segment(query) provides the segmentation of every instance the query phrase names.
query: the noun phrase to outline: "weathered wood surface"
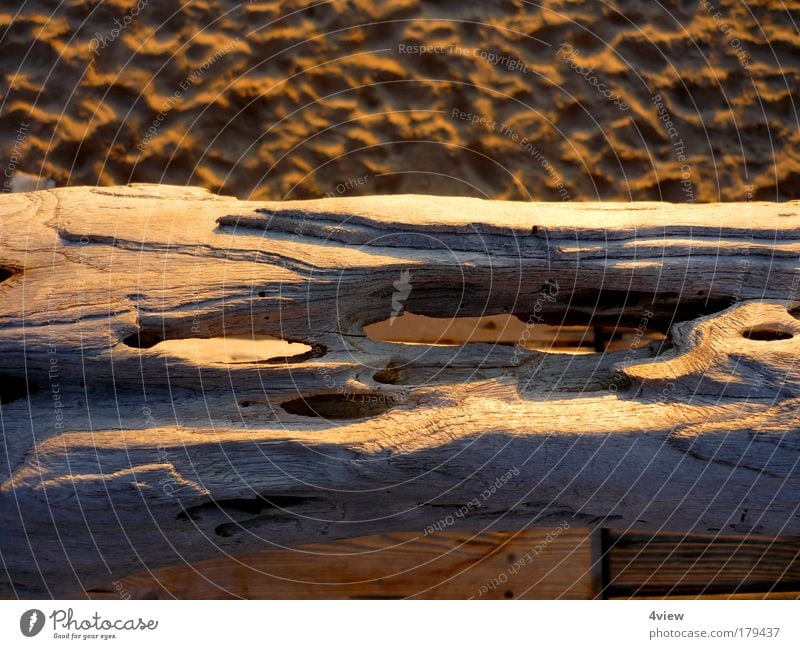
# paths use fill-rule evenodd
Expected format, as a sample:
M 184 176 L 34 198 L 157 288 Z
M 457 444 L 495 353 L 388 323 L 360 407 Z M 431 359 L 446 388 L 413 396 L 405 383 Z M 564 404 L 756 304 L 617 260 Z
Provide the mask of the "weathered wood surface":
M 6 593 L 57 595 L 107 582 L 110 577 L 217 556 L 375 533 L 502 529 L 559 524 L 800 535 L 797 412 L 800 323 L 794 316 L 800 249 L 800 204 L 534 204 L 416 196 L 377 197 L 279 203 L 244 203 L 193 189 L 139 185 L 126 188 L 78 188 L 5 196 L 0 199 L 0 263 L 5 270 L 0 335 L 3 445 L 0 460 L 0 540 Z M 423 346 L 369 340 L 362 328 L 403 311 L 443 318 L 511 313 L 532 324 L 619 324 L 671 332 L 671 348 L 648 347 L 587 356 L 552 354 L 505 345 Z M 198 364 L 160 351 L 159 340 L 265 335 L 308 344 L 307 354 L 255 362 Z

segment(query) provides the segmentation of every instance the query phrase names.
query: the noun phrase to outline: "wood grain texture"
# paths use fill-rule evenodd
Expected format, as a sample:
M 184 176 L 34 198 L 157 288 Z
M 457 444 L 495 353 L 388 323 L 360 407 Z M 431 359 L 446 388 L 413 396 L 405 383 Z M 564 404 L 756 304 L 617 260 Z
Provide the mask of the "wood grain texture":
M 565 530 L 531 529 L 514 532 L 489 532 L 473 535 L 445 531 L 421 537 L 405 533 L 385 534 L 221 558 L 130 575 L 78 596 L 99 599 L 213 599 L 217 598 L 298 599 L 420 598 L 431 599 L 650 599 L 797 599 L 800 570 L 798 539 L 755 536 L 657 533 L 572 528 Z
M 477 535 L 443 532 L 421 537 L 406 532 L 349 539 L 326 544 L 305 545 L 289 550 L 271 550 L 234 557 L 227 557 L 127 576 L 87 594 L 94 599 L 141 598 L 176 599 L 368 599 L 590 599 L 599 590 L 592 562 L 592 540 L 586 528 L 565 530 L 553 537 L 550 531 L 536 529 L 517 532 L 489 532 Z
M 708 205 L 511 203 L 427 196 L 370 197 L 282 203 L 243 202 L 188 188 L 139 185 L 121 188 L 72 188 L 0 197 L 0 266 L 6 269 L 0 313 L 3 441 L 0 460 L 0 541 L 3 593 L 59 595 L 78 591 L 133 572 L 280 547 L 389 532 L 478 531 L 536 526 L 614 526 L 700 532 L 800 534 L 797 425 L 800 322 L 796 319 L 800 217 L 798 202 Z M 528 324 L 621 324 L 670 333 L 669 343 L 579 357 L 509 345 L 421 346 L 371 340 L 363 328 L 404 311 L 441 318 L 512 313 Z M 305 343 L 311 350 L 300 355 L 233 363 L 198 363 L 160 351 L 160 340 L 255 335 Z
M 800 588 L 800 543 L 797 538 L 730 535 L 687 535 L 668 533 L 653 534 L 609 530 L 603 534 L 603 549 L 606 575 L 602 595 L 609 598 L 628 597 L 676 597 L 695 598 L 720 597 L 761 599 L 766 598 L 797 599 Z

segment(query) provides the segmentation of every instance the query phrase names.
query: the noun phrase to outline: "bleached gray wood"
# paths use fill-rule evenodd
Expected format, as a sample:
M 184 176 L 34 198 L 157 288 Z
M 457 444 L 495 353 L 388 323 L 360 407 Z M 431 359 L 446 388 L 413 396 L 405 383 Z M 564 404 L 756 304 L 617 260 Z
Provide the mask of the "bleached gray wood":
M 0 286 L 0 371 L 4 393 L 0 455 L 0 587 L 6 595 L 60 595 L 137 571 L 278 546 L 397 531 L 512 529 L 524 526 L 600 525 L 699 532 L 799 534 L 800 487 L 798 430 L 800 323 L 792 314 L 799 282 L 800 203 L 702 205 L 513 203 L 427 196 L 344 198 L 282 203 L 248 203 L 189 188 L 136 185 L 130 187 L 61 189 L 0 197 L 0 263 L 9 276 Z M 555 323 L 619 323 L 671 331 L 671 348 L 656 356 L 656 347 L 573 357 L 487 344 L 429 348 L 367 339 L 362 327 L 390 317 L 399 292 L 404 310 L 439 317 L 509 313 Z M 138 331 L 143 346 L 167 338 L 268 335 L 309 344 L 309 355 L 254 363 L 192 363 L 134 343 Z M 332 395 L 350 418 L 329 420 L 287 412 L 286 401 Z M 39 391 L 10 401 L 25 379 Z M 504 484 L 484 497 L 498 479 Z

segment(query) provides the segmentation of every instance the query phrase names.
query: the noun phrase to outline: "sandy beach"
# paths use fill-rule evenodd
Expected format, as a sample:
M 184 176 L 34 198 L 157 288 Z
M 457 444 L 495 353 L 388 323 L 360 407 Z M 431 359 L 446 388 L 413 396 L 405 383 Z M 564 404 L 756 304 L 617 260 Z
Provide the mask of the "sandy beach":
M 56 12 L 52 2 L 28 0 L 0 15 L 2 86 L 0 133 L 6 177 L 20 171 L 54 180 L 57 186 L 125 184 L 132 181 L 198 185 L 240 198 L 291 199 L 384 193 L 427 193 L 523 200 L 665 200 L 679 202 L 789 199 L 800 195 L 800 133 L 793 89 L 798 87 L 800 44 L 796 26 L 800 6 L 795 2 L 710 0 L 657 3 L 501 0 L 497 1 L 423 2 L 419 0 L 304 2 L 262 2 L 150 0 L 67 1 Z

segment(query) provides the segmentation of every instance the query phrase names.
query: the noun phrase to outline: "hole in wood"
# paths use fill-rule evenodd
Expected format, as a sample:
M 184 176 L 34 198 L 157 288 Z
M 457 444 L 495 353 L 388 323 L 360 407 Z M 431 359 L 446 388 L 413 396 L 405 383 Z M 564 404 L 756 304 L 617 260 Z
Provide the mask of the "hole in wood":
M 270 496 L 260 495 L 253 498 L 242 498 L 219 500 L 212 500 L 195 506 L 189 507 L 177 515 L 177 520 L 197 520 L 206 515 L 217 513 L 226 515 L 232 518 L 245 514 L 258 514 L 265 510 L 274 509 L 286 509 L 313 500 L 308 498 L 296 496 Z
M 12 402 L 38 392 L 38 386 L 33 382 L 23 378 L 6 375 L 0 375 L 0 404 L 8 404 Z
M 14 276 L 22 272 L 19 268 L 5 267 L 0 267 L 0 283 L 4 282 Z
M 319 417 L 327 419 L 359 419 L 377 416 L 389 410 L 396 405 L 397 401 L 392 395 L 377 393 L 364 392 L 362 393 L 336 394 L 322 394 L 298 398 L 282 403 L 281 407 L 288 413 L 307 417 Z
M 300 362 L 312 357 L 318 357 L 324 355 L 326 349 L 322 346 L 289 341 L 269 336 L 229 336 L 206 338 L 179 338 L 163 340 L 157 335 L 146 331 L 139 334 L 134 334 L 123 340 L 125 344 L 137 348 L 146 348 L 161 352 L 167 356 L 186 360 L 199 365 L 205 365 L 217 363 L 231 364 L 248 363 L 277 363 Z
M 527 324 L 514 315 L 505 314 L 477 317 L 436 318 L 406 312 L 401 316 L 365 326 L 364 331 L 368 337 L 374 340 L 407 344 L 444 345 L 461 345 L 469 343 L 493 343 L 520 346 L 530 349 L 553 353 L 578 354 L 598 353 L 643 347 L 653 341 L 663 340 L 666 336 L 658 331 L 638 329 L 634 327 L 605 325 L 551 325 L 540 323 Z
M 126 337 L 122 341 L 124 344 L 130 347 L 144 349 L 151 348 L 163 340 L 162 336 L 155 332 L 147 330 L 139 331 Z
M 405 367 L 399 366 L 393 362 L 390 362 L 384 369 L 380 370 L 373 375 L 373 380 L 379 383 L 391 385 L 395 385 L 408 384 L 412 382 L 408 377 L 409 372 L 404 371 Z
M 711 296 L 702 291 L 700 295 L 685 295 L 675 292 L 668 292 L 651 293 L 639 291 L 625 291 L 609 289 L 578 291 L 549 306 L 545 303 L 540 315 L 547 323 L 556 324 L 564 321 L 570 324 L 588 324 L 590 320 L 596 325 L 601 318 L 604 324 L 620 321 L 624 325 L 635 325 L 646 311 L 652 312 L 649 322 L 650 326 L 664 332 L 674 323 L 693 319 L 725 310 L 731 303 L 731 295 Z
M 744 338 L 757 341 L 768 341 L 785 340 L 793 338 L 793 334 L 787 331 L 774 328 L 755 328 L 744 331 L 742 334 Z

